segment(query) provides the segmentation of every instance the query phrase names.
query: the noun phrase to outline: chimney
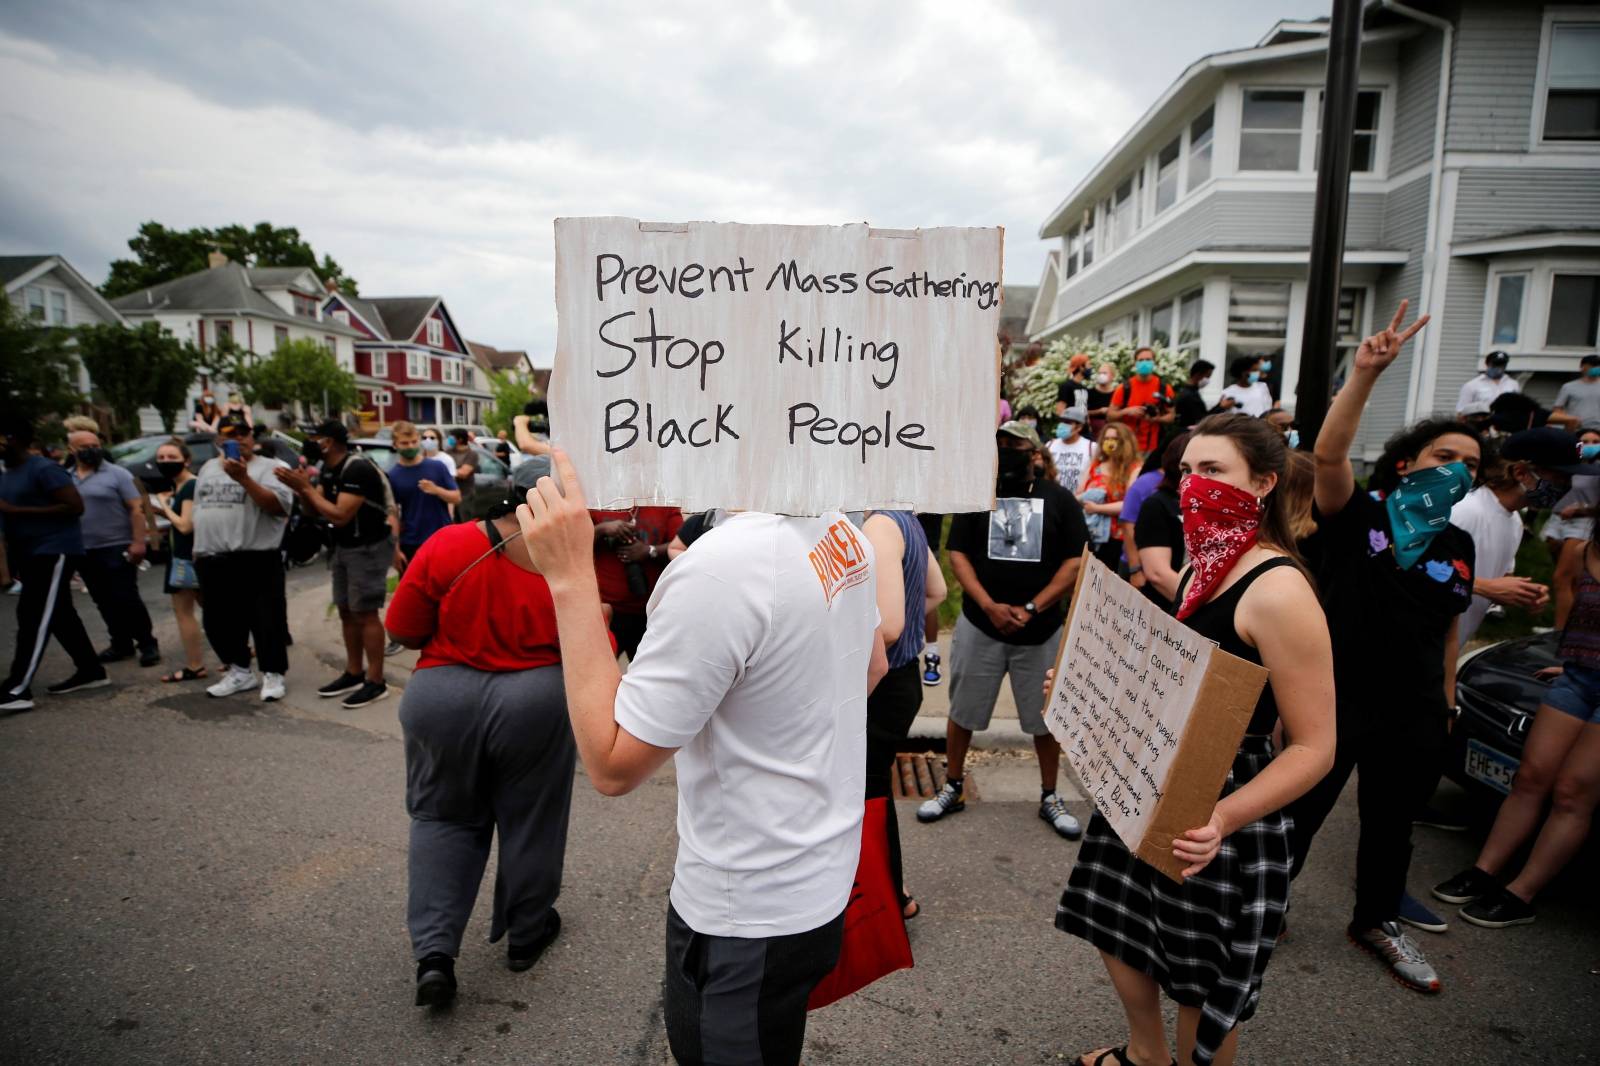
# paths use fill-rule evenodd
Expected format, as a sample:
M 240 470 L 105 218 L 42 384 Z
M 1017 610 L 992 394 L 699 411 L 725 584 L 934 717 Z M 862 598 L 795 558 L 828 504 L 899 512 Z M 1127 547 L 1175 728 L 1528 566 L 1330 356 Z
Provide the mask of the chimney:
M 339 288 L 336 282 L 330 277 L 324 281 L 325 291 L 331 294 L 335 294 L 339 292 Z
M 214 269 L 220 267 L 229 263 L 229 258 L 218 249 L 213 249 L 208 255 L 208 269 Z

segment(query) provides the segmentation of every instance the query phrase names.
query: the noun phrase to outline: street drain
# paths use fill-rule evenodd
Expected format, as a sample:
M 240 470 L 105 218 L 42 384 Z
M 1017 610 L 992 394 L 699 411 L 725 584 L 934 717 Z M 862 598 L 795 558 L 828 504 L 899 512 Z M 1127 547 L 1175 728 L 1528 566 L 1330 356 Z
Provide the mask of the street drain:
M 945 755 L 937 752 L 899 752 L 896 757 L 896 766 L 892 778 L 893 796 L 897 799 L 929 799 L 944 785 L 946 778 Z M 980 799 L 975 777 L 969 767 L 964 781 L 964 797 L 968 802 Z

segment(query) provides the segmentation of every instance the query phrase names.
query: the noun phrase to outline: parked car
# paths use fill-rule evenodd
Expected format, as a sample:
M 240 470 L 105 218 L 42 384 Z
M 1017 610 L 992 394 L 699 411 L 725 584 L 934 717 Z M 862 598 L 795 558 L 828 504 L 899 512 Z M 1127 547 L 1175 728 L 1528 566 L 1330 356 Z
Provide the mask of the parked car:
M 472 493 L 464 498 L 457 509 L 458 517 L 474 519 L 483 517 L 493 505 L 502 500 L 510 489 L 511 479 L 509 468 L 492 454 L 480 448 L 474 449 L 476 473 Z M 350 448 L 371 459 L 386 472 L 396 463 L 397 457 L 392 441 L 375 438 L 359 438 L 350 441 Z M 439 455 L 443 461 L 450 462 L 449 456 Z
M 1463 656 L 1458 665 L 1457 684 L 1458 715 L 1450 737 L 1444 773 L 1483 804 L 1497 804 L 1510 790 L 1512 779 L 1520 763 L 1523 745 L 1549 684 L 1535 676 L 1541 669 L 1562 665 L 1556 654 L 1561 633 L 1550 632 L 1489 645 Z
M 143 482 L 149 493 L 169 492 L 173 487 L 170 480 L 161 475 L 153 460 L 159 446 L 174 438 L 169 433 L 135 438 L 112 446 L 108 453 L 113 461 L 127 469 Z M 298 465 L 302 444 L 291 436 L 274 430 L 269 436 L 258 441 L 258 451 L 292 465 Z M 190 469 L 196 473 L 203 464 L 220 453 L 215 436 L 209 433 L 191 432 L 179 436 L 191 452 Z

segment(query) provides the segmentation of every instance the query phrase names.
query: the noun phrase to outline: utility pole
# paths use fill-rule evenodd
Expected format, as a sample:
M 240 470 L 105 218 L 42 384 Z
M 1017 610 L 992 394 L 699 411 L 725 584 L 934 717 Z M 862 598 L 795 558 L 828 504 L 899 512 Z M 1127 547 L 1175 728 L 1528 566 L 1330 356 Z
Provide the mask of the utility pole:
M 1362 0 L 1333 0 L 1324 93 L 1322 99 L 1320 153 L 1312 227 L 1304 326 L 1295 413 L 1303 449 L 1311 449 L 1320 431 L 1331 397 L 1331 379 L 1336 346 L 1337 317 L 1347 217 L 1353 137 L 1360 64 Z

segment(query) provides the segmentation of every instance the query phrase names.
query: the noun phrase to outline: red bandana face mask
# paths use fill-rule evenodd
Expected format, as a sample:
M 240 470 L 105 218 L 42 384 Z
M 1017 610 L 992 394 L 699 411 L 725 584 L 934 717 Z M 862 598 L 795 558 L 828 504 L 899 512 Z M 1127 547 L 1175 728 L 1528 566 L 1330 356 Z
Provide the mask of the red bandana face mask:
M 1261 512 L 1261 501 L 1250 493 L 1220 481 L 1197 475 L 1189 475 L 1183 479 L 1180 488 L 1180 508 L 1185 546 L 1193 571 L 1177 616 L 1180 620 L 1185 619 L 1203 604 L 1241 556 L 1257 543 Z

